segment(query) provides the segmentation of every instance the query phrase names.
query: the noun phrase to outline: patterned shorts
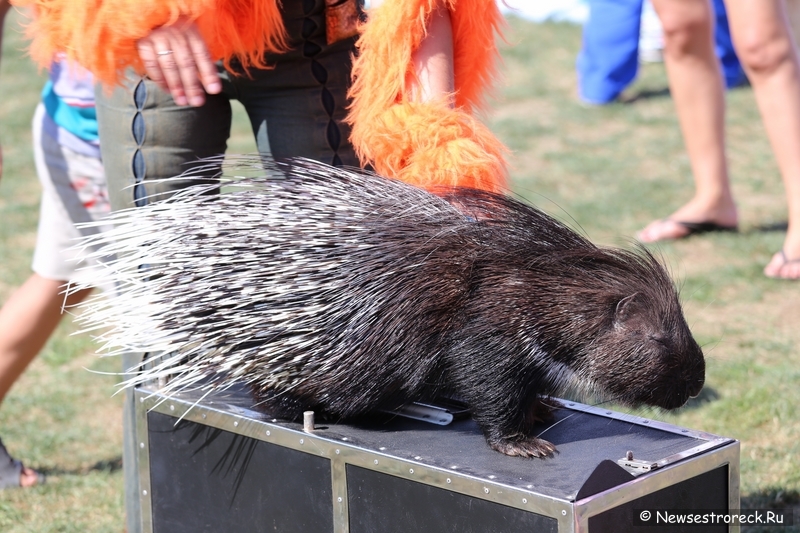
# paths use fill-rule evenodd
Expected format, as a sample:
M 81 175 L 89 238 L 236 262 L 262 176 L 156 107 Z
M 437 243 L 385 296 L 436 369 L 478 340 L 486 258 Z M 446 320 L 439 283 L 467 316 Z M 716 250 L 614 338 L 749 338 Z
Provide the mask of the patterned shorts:
M 32 267 L 37 274 L 48 279 L 67 281 L 92 280 L 92 269 L 96 267 L 98 261 L 82 259 L 87 251 L 76 248 L 78 238 L 98 233 L 104 228 L 76 228 L 75 224 L 98 221 L 110 212 L 105 176 L 100 159 L 79 153 L 59 144 L 42 126 L 46 114 L 41 103 L 34 114 L 33 127 L 34 153 L 37 173 L 43 189 L 42 194 L 37 239 Z

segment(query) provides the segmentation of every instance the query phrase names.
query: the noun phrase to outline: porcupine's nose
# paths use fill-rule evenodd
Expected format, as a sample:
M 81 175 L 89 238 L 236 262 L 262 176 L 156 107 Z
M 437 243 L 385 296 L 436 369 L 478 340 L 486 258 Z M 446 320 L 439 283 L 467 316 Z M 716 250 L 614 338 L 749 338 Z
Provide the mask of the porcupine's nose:
M 688 388 L 688 395 L 690 398 L 694 398 L 698 396 L 702 390 L 704 385 L 704 379 L 695 379 L 689 383 Z
M 689 397 L 693 398 L 699 395 L 704 385 L 705 377 L 705 363 L 703 358 L 701 355 L 697 360 L 697 362 L 692 370 L 687 377 L 687 391 Z

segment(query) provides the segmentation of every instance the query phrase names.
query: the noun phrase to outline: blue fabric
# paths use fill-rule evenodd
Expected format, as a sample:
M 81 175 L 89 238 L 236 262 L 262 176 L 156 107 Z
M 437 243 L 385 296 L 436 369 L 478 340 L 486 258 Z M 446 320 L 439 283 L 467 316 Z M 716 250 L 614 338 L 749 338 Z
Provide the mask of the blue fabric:
M 719 58 L 724 78 L 728 88 L 736 87 L 743 84 L 747 81 L 744 70 L 735 52 L 731 36 L 726 9 L 723 0 L 713 0 L 713 3 L 716 15 L 715 44 L 716 53 Z
M 638 52 L 640 25 L 643 0 L 590 0 L 590 15 L 583 29 L 583 43 L 577 61 L 579 95 L 582 100 L 594 104 L 604 104 L 614 100 L 635 78 L 638 70 Z
M 589 0 L 590 15 L 583 29 L 582 47 L 577 59 L 578 90 L 581 100 L 594 104 L 604 104 L 613 101 L 635 78 L 638 71 L 638 52 L 640 25 L 643 0 Z M 746 80 L 744 72 L 734 51 L 723 0 L 713 0 L 717 21 L 715 30 L 716 52 L 720 60 L 727 87 L 738 86 Z
M 96 112 L 95 107 L 81 107 L 68 105 L 55 93 L 53 81 L 48 80 L 42 91 L 42 101 L 49 116 L 59 127 L 63 128 L 72 134 L 86 141 L 98 141 L 98 132 Z

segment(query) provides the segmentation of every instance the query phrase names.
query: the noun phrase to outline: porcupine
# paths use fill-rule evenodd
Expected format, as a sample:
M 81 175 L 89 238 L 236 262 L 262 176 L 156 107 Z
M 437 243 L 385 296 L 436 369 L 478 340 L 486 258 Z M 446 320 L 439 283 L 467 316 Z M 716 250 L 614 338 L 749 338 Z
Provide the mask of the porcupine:
M 544 411 L 539 398 L 572 389 L 630 404 L 677 408 L 703 388 L 704 358 L 685 321 L 675 287 L 661 263 L 642 247 L 631 250 L 600 248 L 552 217 L 511 197 L 473 190 L 450 190 L 438 196 L 409 185 L 359 171 L 339 169 L 303 160 L 274 162 L 255 156 L 236 159 L 236 168 L 266 168 L 267 176 L 229 181 L 230 192 L 213 197 L 208 186 L 190 187 L 169 200 L 114 214 L 115 229 L 101 237 L 122 259 L 108 271 L 121 294 L 108 304 L 96 299 L 87 304 L 81 319 L 91 328 L 104 328 L 100 336 L 108 353 L 132 349 L 170 353 L 160 364 L 137 375 L 128 386 L 171 375 L 165 394 L 193 388 L 215 391 L 243 381 L 255 392 L 255 402 L 272 415 L 293 420 L 309 409 L 329 418 L 344 419 L 434 397 L 446 390 L 463 398 L 492 448 L 508 455 L 543 456 L 554 452 L 554 445 L 534 435 L 533 425 Z M 148 267 L 131 273 L 130 264 Z

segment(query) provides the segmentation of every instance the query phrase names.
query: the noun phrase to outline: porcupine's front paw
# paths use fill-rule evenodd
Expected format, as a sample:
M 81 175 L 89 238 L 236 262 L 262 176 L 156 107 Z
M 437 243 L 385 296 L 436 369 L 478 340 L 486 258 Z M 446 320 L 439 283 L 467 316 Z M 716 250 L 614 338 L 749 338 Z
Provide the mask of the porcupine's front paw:
M 522 438 L 507 438 L 491 439 L 487 441 L 490 447 L 495 450 L 506 455 L 531 458 L 536 457 L 545 457 L 554 455 L 557 451 L 555 445 L 543 439 L 534 437 L 524 437 Z

